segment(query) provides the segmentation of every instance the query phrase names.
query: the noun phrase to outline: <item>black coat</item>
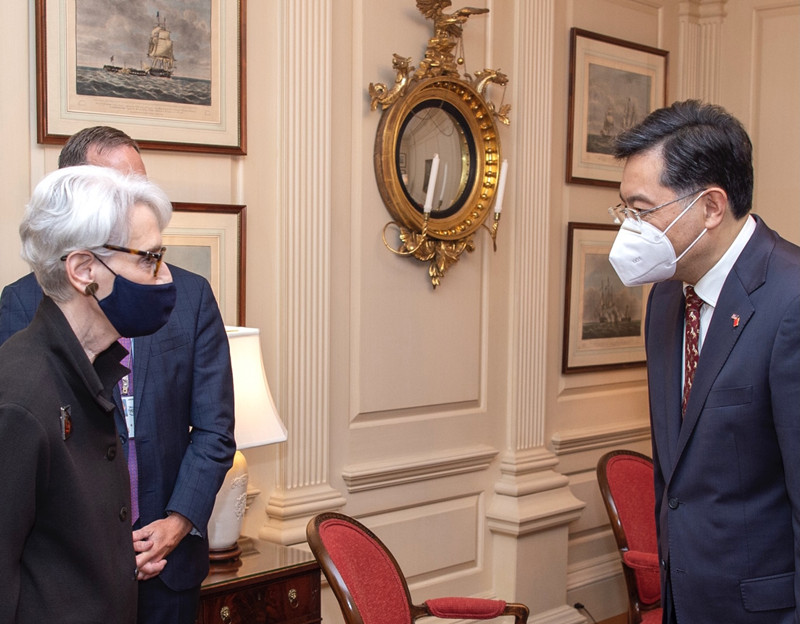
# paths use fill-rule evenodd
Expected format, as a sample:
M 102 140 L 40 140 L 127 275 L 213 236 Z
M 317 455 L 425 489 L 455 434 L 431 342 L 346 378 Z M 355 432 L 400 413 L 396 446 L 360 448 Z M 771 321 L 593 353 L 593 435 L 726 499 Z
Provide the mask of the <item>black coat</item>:
M 136 622 L 137 589 L 129 507 L 130 494 L 127 467 L 115 426 L 112 389 L 127 370 L 118 363 L 126 351 L 116 342 L 91 363 L 61 311 L 51 299 L 45 298 L 29 328 L 16 334 L 0 350 L 0 524 L 0 623 L 37 624 L 50 621 L 66 622 L 132 624 Z
M 176 512 L 190 520 L 195 528 L 167 557 L 167 565 L 158 577 L 171 590 L 180 591 L 199 587 L 209 570 L 207 524 L 215 503 L 215 497 L 232 462 L 236 448 L 234 441 L 233 386 L 228 341 L 221 315 L 209 283 L 200 276 L 170 264 L 170 271 L 177 290 L 177 301 L 168 323 L 153 335 L 134 339 L 133 383 L 136 400 L 136 440 L 137 446 L 140 519 L 137 528 Z M 43 295 L 32 272 L 4 288 L 0 297 L 0 343 L 29 325 Z M 115 393 L 117 427 L 127 456 L 127 435 L 118 392 Z

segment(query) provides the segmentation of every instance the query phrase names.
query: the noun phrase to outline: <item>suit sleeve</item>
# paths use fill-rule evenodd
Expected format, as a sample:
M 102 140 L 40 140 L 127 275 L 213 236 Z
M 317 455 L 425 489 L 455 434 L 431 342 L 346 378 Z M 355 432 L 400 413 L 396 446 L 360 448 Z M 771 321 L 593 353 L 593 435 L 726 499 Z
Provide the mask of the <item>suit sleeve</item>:
M 7 286 L 3 290 L 0 296 L 0 346 L 11 336 L 29 325 L 33 315 L 31 311 L 27 309 L 20 297 L 17 289 Z
M 653 408 L 651 404 L 650 408 L 651 416 L 651 444 L 654 473 L 655 505 L 655 510 L 654 510 L 657 534 L 660 534 L 660 516 L 661 504 L 665 483 L 664 477 L 661 468 L 661 464 L 656 443 L 656 437 L 652 417 Z M 645 342 L 646 350 L 649 345 L 651 309 L 655 288 L 652 288 L 649 293 L 645 318 Z M 663 357 L 663 354 L 655 354 L 648 351 L 646 354 L 646 359 L 649 363 L 653 357 Z M 652 400 L 652 393 L 648 393 Z
M 190 442 L 182 460 L 176 483 L 167 506 L 167 511 L 179 513 L 190 520 L 195 528 L 204 534 L 215 502 L 217 492 L 232 462 L 235 451 L 233 399 L 233 384 L 230 360 L 229 344 L 217 303 L 207 282 L 203 280 L 198 316 L 195 328 L 190 422 L 191 426 Z
M 772 351 L 769 368 L 769 379 L 773 416 L 783 461 L 786 484 L 792 511 L 792 523 L 794 535 L 795 601 L 800 606 L 800 296 L 791 302 L 779 325 Z

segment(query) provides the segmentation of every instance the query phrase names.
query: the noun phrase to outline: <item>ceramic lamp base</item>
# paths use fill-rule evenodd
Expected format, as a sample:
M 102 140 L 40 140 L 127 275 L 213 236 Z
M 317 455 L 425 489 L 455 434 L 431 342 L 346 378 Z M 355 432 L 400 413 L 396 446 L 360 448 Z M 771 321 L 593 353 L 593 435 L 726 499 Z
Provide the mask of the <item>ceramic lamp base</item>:
M 242 552 L 237 543 L 240 534 L 243 518 L 246 507 L 246 494 L 248 478 L 247 465 L 244 455 L 238 450 L 234 457 L 233 465 L 226 475 L 225 479 L 217 495 L 214 509 L 208 523 L 208 532 L 210 552 L 210 561 L 215 562 L 236 560 Z

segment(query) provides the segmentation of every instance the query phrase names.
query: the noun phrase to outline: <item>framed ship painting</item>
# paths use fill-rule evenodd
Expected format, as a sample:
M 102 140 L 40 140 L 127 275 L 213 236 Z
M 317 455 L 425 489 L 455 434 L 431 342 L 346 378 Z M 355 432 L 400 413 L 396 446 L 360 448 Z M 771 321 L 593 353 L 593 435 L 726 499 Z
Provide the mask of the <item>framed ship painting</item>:
M 206 278 L 217 301 L 225 325 L 245 326 L 245 252 L 246 205 L 210 204 L 173 202 L 172 219 L 163 232 L 163 241 L 167 249 L 165 259 L 167 263 L 196 273 Z
M 566 182 L 615 187 L 621 182 L 622 164 L 613 157 L 613 141 L 619 133 L 642 121 L 650 112 L 666 104 L 667 51 L 621 40 L 572 27 L 571 40 Z
M 35 0 L 37 87 L 37 140 L 45 144 L 63 144 L 74 132 L 93 125 L 107 125 L 122 129 L 146 149 L 236 154 L 246 154 L 245 85 L 245 0 L 165 0 L 141 2 L 97 0 Z
M 644 321 L 647 297 L 650 286 L 624 287 L 608 260 L 608 256 L 619 226 L 571 222 L 568 224 L 567 267 L 562 364 L 562 373 L 567 374 L 645 366 Z

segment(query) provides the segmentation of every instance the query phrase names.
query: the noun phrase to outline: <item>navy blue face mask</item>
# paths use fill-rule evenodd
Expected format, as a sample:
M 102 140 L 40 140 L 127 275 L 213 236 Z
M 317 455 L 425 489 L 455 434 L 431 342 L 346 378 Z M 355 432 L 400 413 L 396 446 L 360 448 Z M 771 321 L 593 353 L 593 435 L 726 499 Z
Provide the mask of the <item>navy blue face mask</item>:
M 176 303 L 176 288 L 173 282 L 162 284 L 141 284 L 128 280 L 115 272 L 98 258 L 99 262 L 115 275 L 112 291 L 109 295 L 102 299 L 95 298 L 109 321 L 121 336 L 133 338 L 153 334 L 166 324 Z

